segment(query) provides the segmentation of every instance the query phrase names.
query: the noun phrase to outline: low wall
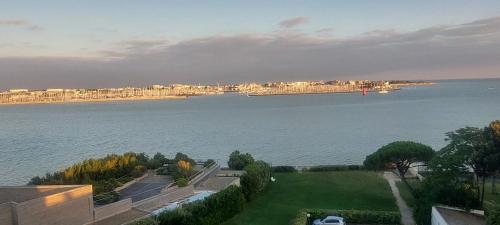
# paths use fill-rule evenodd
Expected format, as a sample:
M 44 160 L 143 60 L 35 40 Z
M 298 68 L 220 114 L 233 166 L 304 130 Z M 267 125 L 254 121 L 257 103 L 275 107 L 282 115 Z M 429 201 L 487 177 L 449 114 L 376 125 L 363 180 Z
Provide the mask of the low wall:
M 4 204 L 0 204 L 0 224 L 5 225 L 14 225 L 14 214 L 13 210 L 14 210 L 13 204 L 16 204 L 14 203 L 2 203 Z
M 189 184 L 193 184 L 195 185 L 202 180 L 207 176 L 209 175 L 214 171 L 220 168 L 220 166 L 216 164 L 211 167 L 205 170 L 201 173 L 189 181 Z
M 133 207 L 144 211 L 151 211 L 163 206 L 164 206 L 181 198 L 185 198 L 186 197 L 194 194 L 194 187 L 191 185 L 184 187 L 173 190 L 171 192 L 165 193 L 142 200 L 133 204 Z
M 98 221 L 127 211 L 131 209 L 132 207 L 132 202 L 131 198 L 129 198 L 116 202 L 108 204 L 95 208 L 94 209 L 94 221 Z

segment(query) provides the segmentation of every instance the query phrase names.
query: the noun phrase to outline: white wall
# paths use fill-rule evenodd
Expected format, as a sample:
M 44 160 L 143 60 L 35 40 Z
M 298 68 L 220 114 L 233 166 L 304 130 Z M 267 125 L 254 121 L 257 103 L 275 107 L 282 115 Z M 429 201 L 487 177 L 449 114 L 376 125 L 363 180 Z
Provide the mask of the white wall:
M 448 224 L 441 215 L 435 207 L 432 207 L 431 222 L 432 225 L 448 225 Z

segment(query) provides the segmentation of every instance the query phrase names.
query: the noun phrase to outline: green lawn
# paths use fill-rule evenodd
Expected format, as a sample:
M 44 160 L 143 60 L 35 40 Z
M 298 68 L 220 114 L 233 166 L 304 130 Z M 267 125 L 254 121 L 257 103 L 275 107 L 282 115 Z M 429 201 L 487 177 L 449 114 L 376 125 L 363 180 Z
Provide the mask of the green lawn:
M 500 204 L 500 194 L 492 194 L 492 187 L 491 180 L 488 180 L 485 184 L 485 200 L 497 202 L 495 203 Z M 497 179 L 497 192 L 500 193 L 500 179 Z
M 398 210 L 388 184 L 382 176 L 374 172 L 360 171 L 342 171 L 336 172 L 286 173 L 274 174 L 277 181 L 271 184 L 267 190 L 254 200 L 246 205 L 245 210 L 224 224 L 227 225 L 287 225 L 295 216 L 300 208 L 349 209 L 381 210 L 390 211 L 396 211 Z
M 409 207 L 413 207 L 415 204 L 415 200 L 407 184 L 406 185 L 403 181 L 399 181 L 397 182 L 396 183 L 397 188 L 398 187 L 400 194 L 403 199 Z

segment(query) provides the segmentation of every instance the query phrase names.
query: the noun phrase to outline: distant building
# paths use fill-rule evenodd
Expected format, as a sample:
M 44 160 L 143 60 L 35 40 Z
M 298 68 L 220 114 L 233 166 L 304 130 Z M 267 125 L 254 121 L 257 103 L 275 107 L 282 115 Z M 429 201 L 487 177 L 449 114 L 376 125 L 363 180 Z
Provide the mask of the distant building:
M 484 215 L 484 211 L 476 210 L 471 210 L 470 212 L 457 208 L 445 206 L 433 206 L 432 211 L 431 224 L 434 225 L 485 225 L 486 221 Z
M 62 92 L 65 90 L 63 89 L 48 89 L 45 91 L 50 92 Z
M 11 93 L 16 93 L 27 92 L 30 90 L 26 89 L 12 89 L 8 91 Z

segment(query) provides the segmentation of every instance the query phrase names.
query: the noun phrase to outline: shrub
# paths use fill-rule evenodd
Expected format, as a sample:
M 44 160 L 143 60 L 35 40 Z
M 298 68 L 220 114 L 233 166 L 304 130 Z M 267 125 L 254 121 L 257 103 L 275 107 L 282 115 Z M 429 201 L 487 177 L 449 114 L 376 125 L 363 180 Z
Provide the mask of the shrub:
M 148 161 L 147 164 L 146 163 L 148 169 L 155 169 L 160 168 L 163 164 L 158 160 L 152 159 Z
M 147 170 L 145 166 L 141 165 L 136 165 L 138 166 L 135 166 L 133 170 L 132 170 L 130 175 L 135 178 L 141 177 L 146 171 Z
M 159 175 L 168 175 L 168 168 L 166 167 L 161 167 L 157 169 L 156 170 L 156 174 Z
M 334 171 L 338 171 L 357 170 L 363 170 L 365 169 L 364 166 L 358 165 L 324 165 L 320 166 L 316 166 L 312 167 L 305 171 L 314 172 L 319 172 Z
M 159 222 L 153 217 L 148 217 L 143 219 L 137 220 L 127 224 L 128 225 L 159 225 Z
M 174 210 L 162 212 L 157 218 L 159 222 L 160 225 L 189 225 L 194 224 L 193 219 L 194 221 L 193 215 L 182 208 L 178 208 Z
M 348 224 L 354 223 L 355 224 L 374 224 L 393 225 L 400 224 L 401 218 L 401 214 L 397 211 L 381 211 L 359 210 L 340 210 L 318 209 L 304 209 L 300 210 L 295 219 L 292 221 L 292 225 L 306 225 L 308 221 L 307 220 L 307 214 L 310 213 L 310 222 L 316 219 L 321 218 L 328 216 L 338 216 L 343 217 Z
M 190 212 L 194 218 L 195 224 L 212 225 L 217 225 L 229 219 L 235 215 L 242 211 L 245 200 L 241 188 L 235 186 L 231 186 L 226 189 L 218 193 L 213 194 L 204 200 L 195 202 L 186 206 L 185 207 L 186 211 Z
M 296 167 L 290 166 L 274 166 L 276 167 L 272 167 L 272 171 L 278 173 L 291 173 L 296 172 L 298 171 L 294 168 Z
M 112 154 L 102 158 L 95 159 L 91 158 L 75 164 L 64 169 L 64 170 L 53 173 L 48 173 L 43 177 L 36 177 L 31 180 L 30 184 L 38 185 L 49 184 L 93 184 L 97 182 L 130 175 L 135 166 L 140 165 L 141 161 L 139 160 L 144 160 L 144 155 L 131 152 L 120 155 Z
M 487 219 L 486 224 L 489 225 L 500 225 L 500 206 L 495 204 L 491 206 L 486 209 L 486 217 Z
M 120 184 L 120 186 L 128 182 L 133 180 L 133 178 L 129 176 L 123 176 L 125 177 L 121 177 L 117 179 L 116 179 Z
M 247 200 L 251 200 L 256 194 L 264 190 L 267 186 L 270 181 L 270 166 L 266 163 L 262 161 L 257 161 L 249 165 L 245 169 L 245 174 L 241 176 L 241 181 L 240 181 L 242 188 L 244 194 Z
M 434 174 L 423 181 L 418 187 L 414 189 L 414 196 L 416 200 L 414 208 L 414 218 L 418 224 L 427 225 L 431 224 L 431 211 L 432 205 L 439 204 L 449 205 L 466 209 L 476 208 L 480 206 L 479 202 L 477 198 L 477 193 L 473 187 L 468 184 L 458 179 L 451 177 L 445 177 Z
M 253 157 L 248 153 L 242 154 L 237 150 L 233 152 L 232 152 L 229 157 L 228 165 L 230 169 L 238 170 L 242 170 L 243 169 L 247 166 L 251 164 L 255 161 Z
M 223 190 L 208 197 L 204 200 L 198 201 L 184 205 L 183 207 L 172 211 L 167 211 L 160 214 L 158 218 L 160 225 L 197 225 L 201 224 L 206 225 L 217 225 L 222 223 L 242 211 L 245 200 L 241 188 L 236 186 L 231 186 Z
M 101 193 L 101 194 L 94 195 L 94 201 L 96 205 L 102 205 L 107 204 L 118 201 L 120 198 L 120 194 L 114 191 L 110 191 L 112 192 Z
M 177 186 L 182 187 L 184 187 L 188 185 L 188 180 L 185 178 L 180 178 L 176 180 L 176 182 Z

